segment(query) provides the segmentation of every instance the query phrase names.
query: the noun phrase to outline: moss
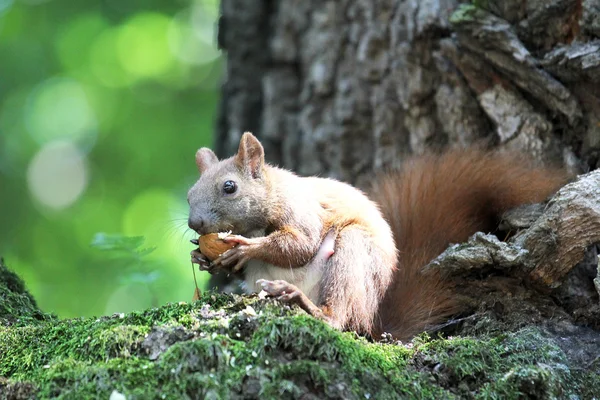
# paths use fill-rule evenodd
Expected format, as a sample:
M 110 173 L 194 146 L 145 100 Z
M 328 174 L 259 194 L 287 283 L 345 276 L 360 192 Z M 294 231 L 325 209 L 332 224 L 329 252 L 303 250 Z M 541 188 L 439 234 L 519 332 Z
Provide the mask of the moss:
M 54 317 L 39 310 L 34 299 L 26 289 L 22 280 L 5 266 L 0 258 L 0 326 L 27 324 L 32 324 L 40 321 L 53 320 Z
M 298 312 L 271 302 L 243 297 L 209 295 L 194 304 L 172 304 L 145 312 L 94 319 L 80 319 L 51 322 L 30 326 L 3 328 L 0 332 L 0 374 L 15 382 L 33 383 L 41 397 L 64 396 L 68 398 L 104 397 L 116 389 L 130 398 L 179 397 L 225 397 L 232 393 L 255 393 L 255 398 L 297 397 L 307 393 L 324 393 L 326 398 L 364 398 L 365 394 L 376 398 L 382 388 L 388 393 L 414 393 L 426 384 L 426 379 L 419 371 L 404 369 L 412 352 L 400 346 L 372 344 L 351 334 L 334 331 L 323 323 Z M 190 336 L 168 346 L 154 361 L 150 360 L 147 347 L 152 345 L 150 331 L 160 326 L 167 327 L 177 326 Z M 433 398 L 444 390 L 438 388 L 426 391 L 425 398 Z M 216 310 L 207 301 L 222 307 Z M 182 319 L 188 327 L 183 328 Z
M 561 385 L 561 380 L 557 378 L 550 368 L 542 364 L 535 365 L 537 366 L 515 367 L 501 377 L 496 381 L 486 384 L 478 394 L 477 398 L 486 399 L 493 399 L 497 398 L 508 399 L 519 399 L 525 396 L 538 399 L 551 398 L 557 398 L 562 394 Z
M 421 338 L 406 346 L 371 343 L 353 334 L 334 331 L 321 322 L 270 302 L 254 301 L 252 310 L 248 312 L 248 298 L 238 302 L 231 297 L 224 297 L 219 305 L 239 311 L 234 316 L 221 313 L 204 303 L 169 305 L 145 313 L 92 319 L 69 320 L 26 327 L 3 328 L 0 332 L 0 373 L 15 382 L 34 383 L 40 397 L 92 398 L 109 396 L 113 390 L 126 394 L 128 398 L 192 397 L 223 398 L 235 393 L 246 398 L 298 398 L 309 393 L 318 393 L 320 398 L 395 398 L 400 394 L 408 397 L 437 399 L 468 395 L 479 398 L 555 397 L 575 392 L 583 384 L 589 385 L 594 378 L 582 377 L 579 385 L 564 383 L 573 379 L 559 348 L 545 342 L 537 331 L 532 329 L 495 337 L 483 338 L 460 337 L 434 340 Z M 169 345 L 155 361 L 150 360 L 142 345 L 152 326 L 176 326 L 184 315 L 194 315 L 189 333 L 194 337 Z M 141 321 L 146 321 L 149 325 L 127 325 Z M 230 319 L 229 324 L 217 323 L 221 319 Z
M 489 9 L 489 4 L 488 0 L 473 0 L 472 3 L 473 6 L 479 8 L 485 9 Z
M 483 11 L 475 4 L 460 4 L 450 17 L 449 20 L 451 24 L 456 25 L 466 22 L 470 22 L 475 20 L 481 17 Z
M 171 304 L 141 312 L 97 318 L 85 318 L 69 320 L 43 319 L 29 325 L 15 324 L 0 327 L 0 377 L 0 389 L 17 399 L 20 393 L 27 398 L 36 395 L 40 398 L 108 398 L 114 390 L 131 399 L 188 398 L 228 398 L 269 399 L 273 398 L 374 399 L 416 398 L 425 399 L 480 398 L 561 398 L 573 395 L 586 398 L 600 388 L 599 378 L 591 372 L 570 368 L 563 352 L 534 328 L 498 335 L 481 335 L 477 337 L 430 338 L 424 335 L 407 344 L 376 344 L 351 333 L 337 331 L 299 311 L 269 300 L 260 300 L 255 296 L 230 296 L 205 293 L 198 302 Z
M 274 395 L 287 388 L 293 392 L 292 388 L 289 384 L 283 388 L 279 386 L 281 380 L 289 380 L 291 376 L 301 381 L 308 375 L 311 379 L 305 386 L 318 388 L 320 393 L 338 393 L 331 398 L 370 397 L 377 398 L 377 393 L 404 393 L 425 398 L 439 398 L 443 392 L 440 388 L 426 389 L 427 385 L 426 377 L 420 372 L 405 368 L 412 352 L 401 346 L 368 343 L 365 339 L 357 338 L 353 333 L 343 333 L 333 330 L 323 323 L 305 315 L 297 315 L 290 317 L 266 320 L 256 332 L 250 343 L 252 348 L 259 349 L 259 357 L 267 362 L 276 363 L 277 367 L 272 369 L 274 382 L 265 386 L 263 394 Z M 311 375 L 304 371 L 305 366 L 312 363 L 321 367 L 311 369 Z M 343 382 L 342 386 L 337 385 L 331 386 L 331 382 Z M 282 353 L 286 358 L 280 360 Z
M 567 366 L 566 356 L 558 346 L 550 342 L 536 328 L 526 328 L 517 332 L 486 338 L 461 337 L 435 340 L 420 346 L 417 351 L 421 353 L 422 361 L 428 365 L 436 365 L 432 373 L 442 385 L 461 395 L 474 394 L 476 398 L 488 399 L 497 398 L 521 398 L 526 395 L 535 398 L 556 398 L 568 393 L 575 393 L 582 388 L 572 382 L 576 377 Z
M 217 393 L 220 397 L 227 397 L 227 393 L 234 387 L 238 387 L 245 373 L 245 364 L 243 360 L 248 358 L 248 353 L 243 344 L 223 335 L 216 334 L 207 339 L 203 339 L 178 343 L 169 348 L 160 359 L 158 363 L 161 381 L 168 382 L 163 388 L 179 396 L 195 393 L 201 398 Z
M 576 381 L 576 387 L 581 389 L 580 398 L 585 399 L 597 399 L 600 392 L 600 374 L 598 370 L 589 372 L 591 371 L 580 370 L 574 374 L 574 378 Z
M 6 400 L 29 399 L 34 398 L 37 391 L 34 385 L 25 383 L 10 383 L 7 379 L 0 376 L 0 400 Z

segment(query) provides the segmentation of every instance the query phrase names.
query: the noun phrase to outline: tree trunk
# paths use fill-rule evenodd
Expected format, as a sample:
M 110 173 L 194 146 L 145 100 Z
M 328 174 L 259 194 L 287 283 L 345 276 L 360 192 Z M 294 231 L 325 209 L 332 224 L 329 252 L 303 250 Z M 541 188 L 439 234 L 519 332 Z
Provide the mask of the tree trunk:
M 217 145 L 220 155 L 232 154 L 243 131 L 250 130 L 260 138 L 270 161 L 305 175 L 318 174 L 334 177 L 362 186 L 367 183 L 373 170 L 395 165 L 408 154 L 421 153 L 431 147 L 467 145 L 484 139 L 505 147 L 523 150 L 542 160 L 561 160 L 575 171 L 599 166 L 600 129 L 600 0 L 479 1 L 472 5 L 453 0 L 325 1 L 223 0 L 219 42 L 227 55 L 227 78 L 224 86 Z
M 600 0 L 475 1 L 471 4 L 454 0 L 354 0 L 332 1 L 223 0 L 219 44 L 227 53 L 227 78 L 224 84 L 217 147 L 221 157 L 235 152 L 240 135 L 249 129 L 262 140 L 269 161 L 304 175 L 331 176 L 366 188 L 374 171 L 398 165 L 409 155 L 445 147 L 462 146 L 483 142 L 507 149 L 524 151 L 540 162 L 560 162 L 576 174 L 600 167 Z M 471 309 L 497 312 L 503 298 L 506 314 L 511 314 L 520 324 L 530 318 L 525 312 L 520 320 L 515 310 L 535 310 L 540 315 L 568 315 L 591 326 L 600 327 L 598 292 L 592 283 L 596 273 L 600 223 L 598 202 L 584 200 L 596 196 L 593 185 L 599 185 L 596 173 L 558 195 L 551 209 L 531 229 L 513 239 L 509 253 L 498 253 L 498 243 L 474 237 L 473 250 L 461 261 L 463 265 L 481 261 L 478 257 L 485 252 L 491 263 L 523 249 L 530 255 L 520 260 L 520 271 L 508 268 L 504 280 L 486 275 L 473 284 L 469 266 L 456 276 L 457 289 Z M 440 265 L 450 264 L 464 256 L 451 253 Z M 542 292 L 546 303 L 526 300 L 539 297 Z M 518 303 L 506 300 L 518 292 Z
M 353 399 L 402 397 L 431 399 L 490 397 L 521 398 L 597 398 L 600 391 L 600 311 L 596 245 L 600 240 L 600 172 L 595 170 L 563 188 L 546 207 L 517 209 L 505 216 L 504 228 L 519 230 L 507 243 L 479 232 L 465 244 L 453 246 L 427 267 L 441 269 L 456 285 L 456 294 L 474 311 L 435 329 L 461 334 L 447 339 L 418 338 L 407 346 L 376 345 L 330 329 L 325 324 L 271 300 L 204 293 L 199 302 L 170 304 L 144 311 L 98 318 L 60 320 L 39 310 L 19 279 L 0 262 L 0 399 L 51 398 L 230 398 L 234 399 L 309 398 Z M 592 0 L 477 1 L 471 6 L 452 0 L 352 0 L 330 1 L 223 0 L 219 42 L 228 57 L 217 143 L 219 155 L 232 155 L 243 132 L 250 129 L 261 138 L 270 161 L 303 174 L 328 175 L 366 187 L 373 171 L 398 164 L 408 155 L 446 146 L 464 146 L 481 140 L 526 151 L 539 160 L 560 160 L 576 172 L 600 167 L 600 1 Z

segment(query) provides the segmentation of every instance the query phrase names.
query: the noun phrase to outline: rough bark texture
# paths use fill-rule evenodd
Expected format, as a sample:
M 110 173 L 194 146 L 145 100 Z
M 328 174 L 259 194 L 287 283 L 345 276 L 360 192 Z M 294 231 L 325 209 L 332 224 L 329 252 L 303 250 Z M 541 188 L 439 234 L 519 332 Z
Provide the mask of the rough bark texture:
M 572 268 L 584 258 L 586 249 L 595 244 L 600 242 L 600 169 L 586 175 L 581 176 L 578 181 L 566 186 L 552 199 L 542 217 L 537 220 L 531 228 L 516 238 L 515 243 L 529 250 L 528 261 L 530 271 L 529 276 L 532 280 L 550 288 L 555 288 L 559 285 L 561 280 Z
M 454 0 L 398 0 L 376 1 L 354 0 L 331 1 L 223 0 L 220 42 L 228 57 L 227 74 L 217 142 L 221 155 L 232 153 L 242 132 L 252 130 L 266 145 L 266 153 L 271 161 L 304 174 L 327 175 L 362 185 L 367 183 L 372 170 L 394 165 L 410 153 L 420 153 L 430 147 L 467 145 L 484 138 L 496 144 L 529 152 L 538 159 L 561 159 L 574 170 L 585 170 L 599 166 L 600 136 L 600 42 L 597 38 L 600 31 L 600 2 L 596 0 L 479 1 L 474 5 Z
M 455 294 L 460 297 L 466 315 L 476 315 L 476 320 L 491 312 L 509 326 L 516 327 L 530 324 L 561 325 L 567 320 L 575 321 L 600 330 L 600 312 L 599 293 L 594 283 L 599 280 L 597 260 L 600 237 L 600 169 L 582 176 L 577 181 L 563 187 L 542 210 L 536 206 L 527 206 L 511 211 L 502 225 L 504 230 L 517 230 L 516 234 L 502 242 L 493 234 L 476 233 L 467 243 L 451 246 L 427 267 L 441 270 L 455 285 Z M 464 320 L 458 319 L 444 325 L 443 329 L 456 328 L 455 324 L 462 324 Z
M 396 166 L 409 155 L 449 146 L 464 146 L 482 142 L 510 150 L 524 151 L 540 162 L 560 162 L 576 174 L 600 168 L 600 0 L 518 0 L 500 1 L 420 0 L 260 1 L 223 0 L 220 45 L 229 57 L 217 140 L 220 156 L 232 154 L 243 131 L 251 130 L 263 141 L 268 160 L 304 175 L 331 176 L 366 188 L 374 171 Z M 596 172 L 563 189 L 547 207 L 533 207 L 508 217 L 504 227 L 514 231 L 532 226 L 505 243 L 490 235 L 477 234 L 468 244 L 448 250 L 438 265 L 451 274 L 469 312 L 478 311 L 478 317 L 458 318 L 440 329 L 466 333 L 489 329 L 489 320 L 502 321 L 512 327 L 550 322 L 556 332 L 561 321 L 575 321 L 600 329 L 598 258 L 600 223 L 598 202 L 600 183 Z

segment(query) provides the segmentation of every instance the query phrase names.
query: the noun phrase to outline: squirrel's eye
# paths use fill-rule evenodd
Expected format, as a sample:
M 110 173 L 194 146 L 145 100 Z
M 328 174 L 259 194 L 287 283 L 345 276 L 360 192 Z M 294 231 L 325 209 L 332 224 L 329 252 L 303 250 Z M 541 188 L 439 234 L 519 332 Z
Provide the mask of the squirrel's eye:
M 223 191 L 227 194 L 231 194 L 235 193 L 237 189 L 237 185 L 234 181 L 228 180 L 229 181 L 225 181 L 223 185 Z

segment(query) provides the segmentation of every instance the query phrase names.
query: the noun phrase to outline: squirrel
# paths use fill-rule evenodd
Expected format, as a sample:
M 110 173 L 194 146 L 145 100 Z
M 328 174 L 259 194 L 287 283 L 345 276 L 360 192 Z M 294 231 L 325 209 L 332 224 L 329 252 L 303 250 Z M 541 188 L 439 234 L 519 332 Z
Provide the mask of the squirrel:
M 197 248 L 191 252 L 192 262 L 210 273 L 223 270 L 243 274 L 246 292 L 263 291 L 281 301 L 298 305 L 309 314 L 325 321 L 337 329 L 350 330 L 376 338 L 385 333 L 400 340 L 405 340 L 455 314 L 459 309 L 450 284 L 437 273 L 423 273 L 423 268 L 450 244 L 462 242 L 475 232 L 493 230 L 501 213 L 522 204 L 542 202 L 568 180 L 567 174 L 560 168 L 532 167 L 517 154 L 473 148 L 447 151 L 441 154 L 416 157 L 404 163 L 402 168 L 375 177 L 368 195 L 347 183 L 328 178 L 304 177 L 266 163 L 263 146 L 255 136 L 246 131 L 241 138 L 237 154 L 221 161 L 210 148 L 200 148 L 196 154 L 196 163 L 201 176 L 188 192 L 189 214 L 188 226 L 199 234 L 228 231 L 233 233 L 223 240 L 238 244 L 211 262 Z

